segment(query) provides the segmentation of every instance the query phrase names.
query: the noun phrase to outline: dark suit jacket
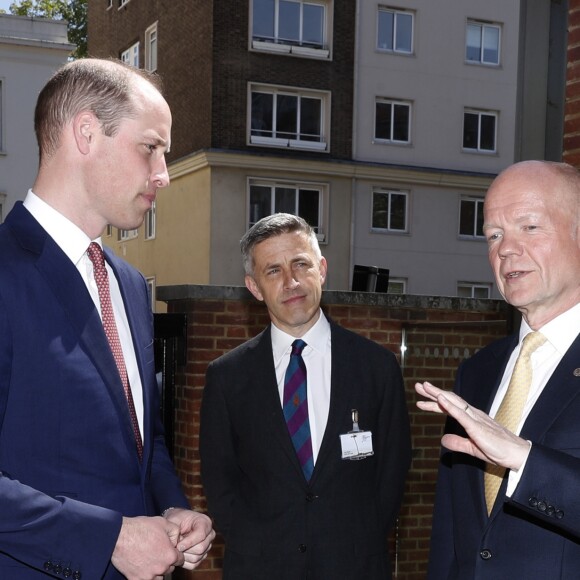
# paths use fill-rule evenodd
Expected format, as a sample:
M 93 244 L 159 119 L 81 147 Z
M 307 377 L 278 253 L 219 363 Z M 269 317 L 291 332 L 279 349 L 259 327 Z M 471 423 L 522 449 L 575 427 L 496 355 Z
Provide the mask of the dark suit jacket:
M 524 424 L 521 436 L 532 441 L 532 448 L 521 479 L 511 499 L 505 496 L 506 478 L 490 517 L 487 516 L 483 487 L 484 464 L 476 459 L 443 450 L 438 478 L 428 579 L 432 580 L 465 579 L 505 580 L 515 578 L 525 580 L 580 579 L 580 503 L 578 499 L 580 487 L 580 334 L 558 366 Z M 456 382 L 456 391 L 470 404 L 487 412 L 490 408 L 509 357 L 517 342 L 517 335 L 494 343 L 461 365 Z M 449 419 L 446 431 L 464 434 L 455 421 Z
M 396 518 L 410 461 L 409 423 L 400 369 L 393 354 L 376 344 L 332 323 L 331 397 L 328 421 L 312 478 L 309 483 L 304 478 L 285 423 L 277 386 L 269 326 L 263 333 L 215 361 L 209 366 L 202 407 L 200 445 L 203 481 L 211 514 L 226 543 L 224 578 L 260 580 L 303 579 L 323 580 L 386 579 L 392 577 L 387 552 L 387 534 Z M 375 455 L 359 461 L 342 460 L 339 435 L 352 430 L 352 409 L 359 410 L 360 429 L 372 431 Z
M 80 572 L 85 579 L 121 577 L 109 562 L 121 525 L 122 516 L 157 514 L 167 506 L 188 506 L 167 453 L 158 412 L 158 394 L 154 372 L 152 322 L 145 281 L 141 275 L 107 251 L 107 258 L 118 278 L 128 316 L 144 390 L 144 463 L 138 461 L 125 395 L 98 313 L 76 267 L 19 202 L 0 227 L 0 578 L 13 580 L 47 578 L 41 571 L 47 562 L 64 568 Z

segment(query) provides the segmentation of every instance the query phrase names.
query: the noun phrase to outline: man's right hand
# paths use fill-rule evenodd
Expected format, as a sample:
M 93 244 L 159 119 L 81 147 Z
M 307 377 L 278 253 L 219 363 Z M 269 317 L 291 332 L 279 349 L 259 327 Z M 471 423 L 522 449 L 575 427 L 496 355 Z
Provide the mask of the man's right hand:
M 120 533 L 111 558 L 112 565 L 129 580 L 156 580 L 173 571 L 174 567 L 184 565 L 184 555 L 176 548 L 180 532 L 179 527 L 166 519 L 161 517 L 140 517 L 128 518 L 124 517 Z

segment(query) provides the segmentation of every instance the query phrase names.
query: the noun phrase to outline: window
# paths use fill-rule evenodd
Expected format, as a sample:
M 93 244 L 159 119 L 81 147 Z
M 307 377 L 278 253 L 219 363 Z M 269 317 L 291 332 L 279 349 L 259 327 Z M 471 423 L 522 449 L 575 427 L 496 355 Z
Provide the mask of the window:
M 109 223 L 106 227 L 105 232 L 105 237 L 111 237 L 112 235 L 112 227 Z
M 491 284 L 484 283 L 470 282 L 458 282 L 457 287 L 457 297 L 483 299 L 490 298 L 491 292 Z
M 327 234 L 327 218 L 325 209 L 327 196 L 327 187 L 321 184 L 285 182 L 255 179 L 250 179 L 249 184 L 249 216 L 248 223 L 250 227 L 262 218 L 277 212 L 284 212 L 299 216 L 306 220 L 314 229 L 318 235 L 319 241 L 325 241 Z
M 153 202 L 152 207 L 146 212 L 145 219 L 145 240 L 154 239 L 156 235 L 156 202 Z
M 107 5 L 107 9 L 112 8 L 113 4 L 113 0 L 106 0 Z
M 118 232 L 118 241 L 127 241 L 136 238 L 138 234 L 138 230 L 137 229 L 131 230 L 123 230 L 119 229 Z
M 413 13 L 396 10 L 383 7 L 379 7 L 378 12 L 378 23 L 377 46 L 379 50 L 408 54 L 412 53 L 413 49 L 413 24 L 414 18 Z
M 472 110 L 466 110 L 464 114 L 463 139 L 463 148 L 467 150 L 492 153 L 496 151 L 496 135 L 497 113 Z
M 328 20 L 329 8 L 331 4 L 330 0 L 252 0 L 252 45 L 253 49 L 296 54 L 301 56 L 328 57 L 328 35 L 329 25 Z
M 408 192 L 378 189 L 373 192 L 372 215 L 372 229 L 393 232 L 408 232 L 407 218 Z
M 402 278 L 390 278 L 389 280 L 387 292 L 390 294 L 406 294 L 407 279 Z
M 410 103 L 377 98 L 375 106 L 375 139 L 395 143 L 410 143 L 411 106 Z
M 497 25 L 486 24 L 474 22 L 467 22 L 466 47 L 466 61 L 472 63 L 476 63 L 492 65 L 499 65 L 500 43 L 500 27 Z
M 121 53 L 121 60 L 125 63 L 135 67 L 135 68 L 139 68 L 139 42 L 137 42 L 128 49 Z
M 151 303 L 151 309 L 154 313 L 156 309 L 155 307 L 156 297 L 156 282 L 155 277 L 147 277 L 146 282 L 148 287 L 148 291 Z
M 466 197 L 460 199 L 459 235 L 476 238 L 484 238 L 483 227 L 483 214 L 484 198 L 470 198 Z
M 127 4 L 130 0 L 119 0 L 119 8 L 120 8 Z
M 157 22 L 145 30 L 145 68 L 149 71 L 153 72 L 157 70 Z
M 251 111 L 250 143 L 257 145 L 264 145 L 324 151 L 327 150 L 327 137 L 324 129 L 329 126 L 329 95 L 317 92 L 288 89 L 280 89 L 272 87 L 252 87 L 250 103 Z

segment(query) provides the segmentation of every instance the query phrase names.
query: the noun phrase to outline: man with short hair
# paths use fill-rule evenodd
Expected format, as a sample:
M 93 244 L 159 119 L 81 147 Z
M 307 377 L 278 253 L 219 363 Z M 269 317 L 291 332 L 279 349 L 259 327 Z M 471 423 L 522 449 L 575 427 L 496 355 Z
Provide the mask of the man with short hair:
M 327 319 L 319 306 L 327 270 L 314 231 L 303 219 L 289 214 L 275 214 L 258 221 L 241 240 L 246 285 L 252 294 L 266 305 L 272 323 L 259 335 L 209 365 L 201 412 L 200 449 L 203 481 L 210 512 L 225 540 L 224 579 L 385 580 L 392 575 L 386 539 L 399 510 L 410 459 L 409 423 L 400 368 L 391 352 Z

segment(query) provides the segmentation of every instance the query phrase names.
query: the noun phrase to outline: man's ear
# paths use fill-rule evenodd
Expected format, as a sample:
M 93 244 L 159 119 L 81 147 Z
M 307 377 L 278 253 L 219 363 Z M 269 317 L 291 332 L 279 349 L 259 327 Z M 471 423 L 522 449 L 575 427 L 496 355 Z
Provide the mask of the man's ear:
M 95 131 L 100 131 L 100 125 L 93 113 L 84 111 L 77 114 L 72 121 L 72 125 L 75 141 L 78 149 L 83 155 L 87 155 L 90 151 L 95 135 Z
M 257 300 L 263 301 L 263 296 L 257 284 L 252 276 L 246 274 L 245 279 L 245 284 L 248 289 Z
M 327 262 L 325 258 L 321 257 L 319 268 L 321 279 L 321 286 L 323 286 L 325 282 L 327 271 Z

